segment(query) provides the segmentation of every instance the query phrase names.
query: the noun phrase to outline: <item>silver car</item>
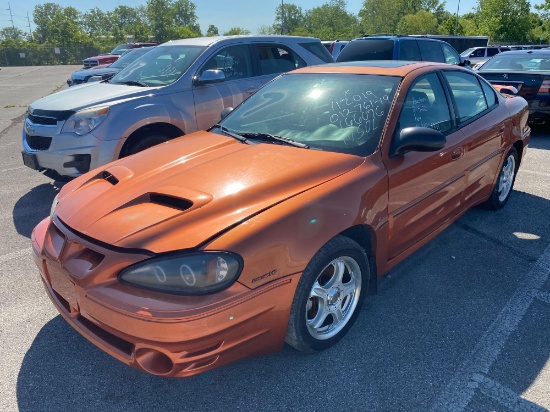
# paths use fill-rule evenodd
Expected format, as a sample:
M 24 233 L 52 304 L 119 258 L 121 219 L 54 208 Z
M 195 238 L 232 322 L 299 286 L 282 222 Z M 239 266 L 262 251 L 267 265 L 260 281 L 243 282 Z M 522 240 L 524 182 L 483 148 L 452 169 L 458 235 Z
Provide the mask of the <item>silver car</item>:
M 107 82 L 85 84 L 69 88 L 36 101 L 30 105 L 22 133 L 23 163 L 52 177 L 64 176 L 75 177 L 99 166 L 176 137 L 212 126 L 220 119 L 220 114 L 225 108 L 237 106 L 260 87 L 281 73 L 301 67 L 334 61 L 318 38 L 283 36 L 221 36 L 171 41 L 158 46 L 132 63 Z

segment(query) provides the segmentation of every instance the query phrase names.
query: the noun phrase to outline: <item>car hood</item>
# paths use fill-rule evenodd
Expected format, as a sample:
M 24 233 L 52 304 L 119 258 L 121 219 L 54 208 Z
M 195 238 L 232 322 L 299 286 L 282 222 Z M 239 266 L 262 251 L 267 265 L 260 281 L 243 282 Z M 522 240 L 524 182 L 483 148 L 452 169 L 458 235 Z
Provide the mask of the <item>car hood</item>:
M 94 76 L 113 75 L 119 72 L 122 69 L 115 68 L 111 68 L 107 66 L 102 68 L 92 68 L 84 70 L 80 70 L 73 73 L 71 76 L 74 79 L 85 79 L 88 77 Z
M 56 209 L 56 215 L 62 222 L 81 234 L 107 244 L 119 247 L 149 250 L 156 253 L 197 247 L 221 232 L 278 203 L 338 176 L 360 165 L 365 159 L 356 156 L 263 143 L 253 145 L 243 144 L 231 138 L 208 132 L 197 132 L 160 145 L 111 164 L 102 170 L 98 169 L 71 182 L 64 187 L 59 196 L 61 200 Z
M 108 83 L 99 83 L 95 83 L 85 84 L 75 88 L 69 88 L 45 97 L 34 102 L 31 105 L 32 110 L 59 111 L 77 111 L 83 108 L 124 99 L 149 95 L 153 89 L 136 86 L 120 85 Z

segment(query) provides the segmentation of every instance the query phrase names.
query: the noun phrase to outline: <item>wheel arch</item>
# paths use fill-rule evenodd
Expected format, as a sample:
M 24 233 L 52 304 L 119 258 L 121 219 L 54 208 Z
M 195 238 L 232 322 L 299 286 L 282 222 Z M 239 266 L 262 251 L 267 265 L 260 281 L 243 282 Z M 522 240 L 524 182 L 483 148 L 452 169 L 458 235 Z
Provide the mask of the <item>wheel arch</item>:
M 171 139 L 181 136 L 185 134 L 180 128 L 172 124 L 163 122 L 158 122 L 145 125 L 137 129 L 130 134 L 126 139 L 119 153 L 119 158 L 122 158 L 128 155 L 133 144 L 138 141 L 142 137 L 150 134 L 157 133 L 163 134 L 167 136 Z
M 369 267 L 370 271 L 368 295 L 376 294 L 377 290 L 377 278 L 378 280 L 376 265 L 376 234 L 372 227 L 365 224 L 353 226 L 339 233 L 341 235 L 351 239 L 358 243 L 363 248 L 369 259 Z

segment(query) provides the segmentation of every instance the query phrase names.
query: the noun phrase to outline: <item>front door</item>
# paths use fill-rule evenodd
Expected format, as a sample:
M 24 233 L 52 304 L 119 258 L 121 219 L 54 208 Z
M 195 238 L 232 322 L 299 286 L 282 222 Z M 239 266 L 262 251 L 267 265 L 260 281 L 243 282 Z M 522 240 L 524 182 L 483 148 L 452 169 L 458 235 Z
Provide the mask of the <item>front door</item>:
M 420 152 L 414 151 L 384 159 L 388 173 L 389 182 L 388 217 L 389 230 L 388 259 L 394 258 L 434 231 L 451 218 L 459 209 L 464 188 L 464 134 L 453 125 L 447 98 L 438 75 L 434 72 L 419 78 L 408 91 L 403 104 L 394 136 L 407 127 L 431 127 L 445 134 L 447 142 L 442 150 L 434 152 Z

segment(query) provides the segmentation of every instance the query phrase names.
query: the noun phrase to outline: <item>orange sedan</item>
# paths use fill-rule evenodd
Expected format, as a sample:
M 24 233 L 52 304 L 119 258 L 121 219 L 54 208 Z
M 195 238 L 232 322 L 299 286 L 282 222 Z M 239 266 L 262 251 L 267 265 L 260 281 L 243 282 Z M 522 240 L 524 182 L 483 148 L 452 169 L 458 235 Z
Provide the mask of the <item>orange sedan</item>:
M 502 208 L 510 196 L 517 171 L 530 139 L 527 102 L 521 97 L 503 96 L 477 74 L 455 66 L 433 63 L 380 61 L 326 65 L 295 70 L 267 84 L 208 131 L 194 133 L 92 171 L 65 185 L 52 205 L 52 214 L 35 228 L 32 238 L 35 260 L 49 297 L 67 322 L 90 341 L 124 363 L 152 374 L 173 377 L 191 376 L 239 359 L 279 351 L 285 342 L 304 352 L 315 352 L 331 347 L 349 331 L 367 294 L 375 292 L 378 277 L 434 237 L 475 204 L 485 203 L 492 209 Z

